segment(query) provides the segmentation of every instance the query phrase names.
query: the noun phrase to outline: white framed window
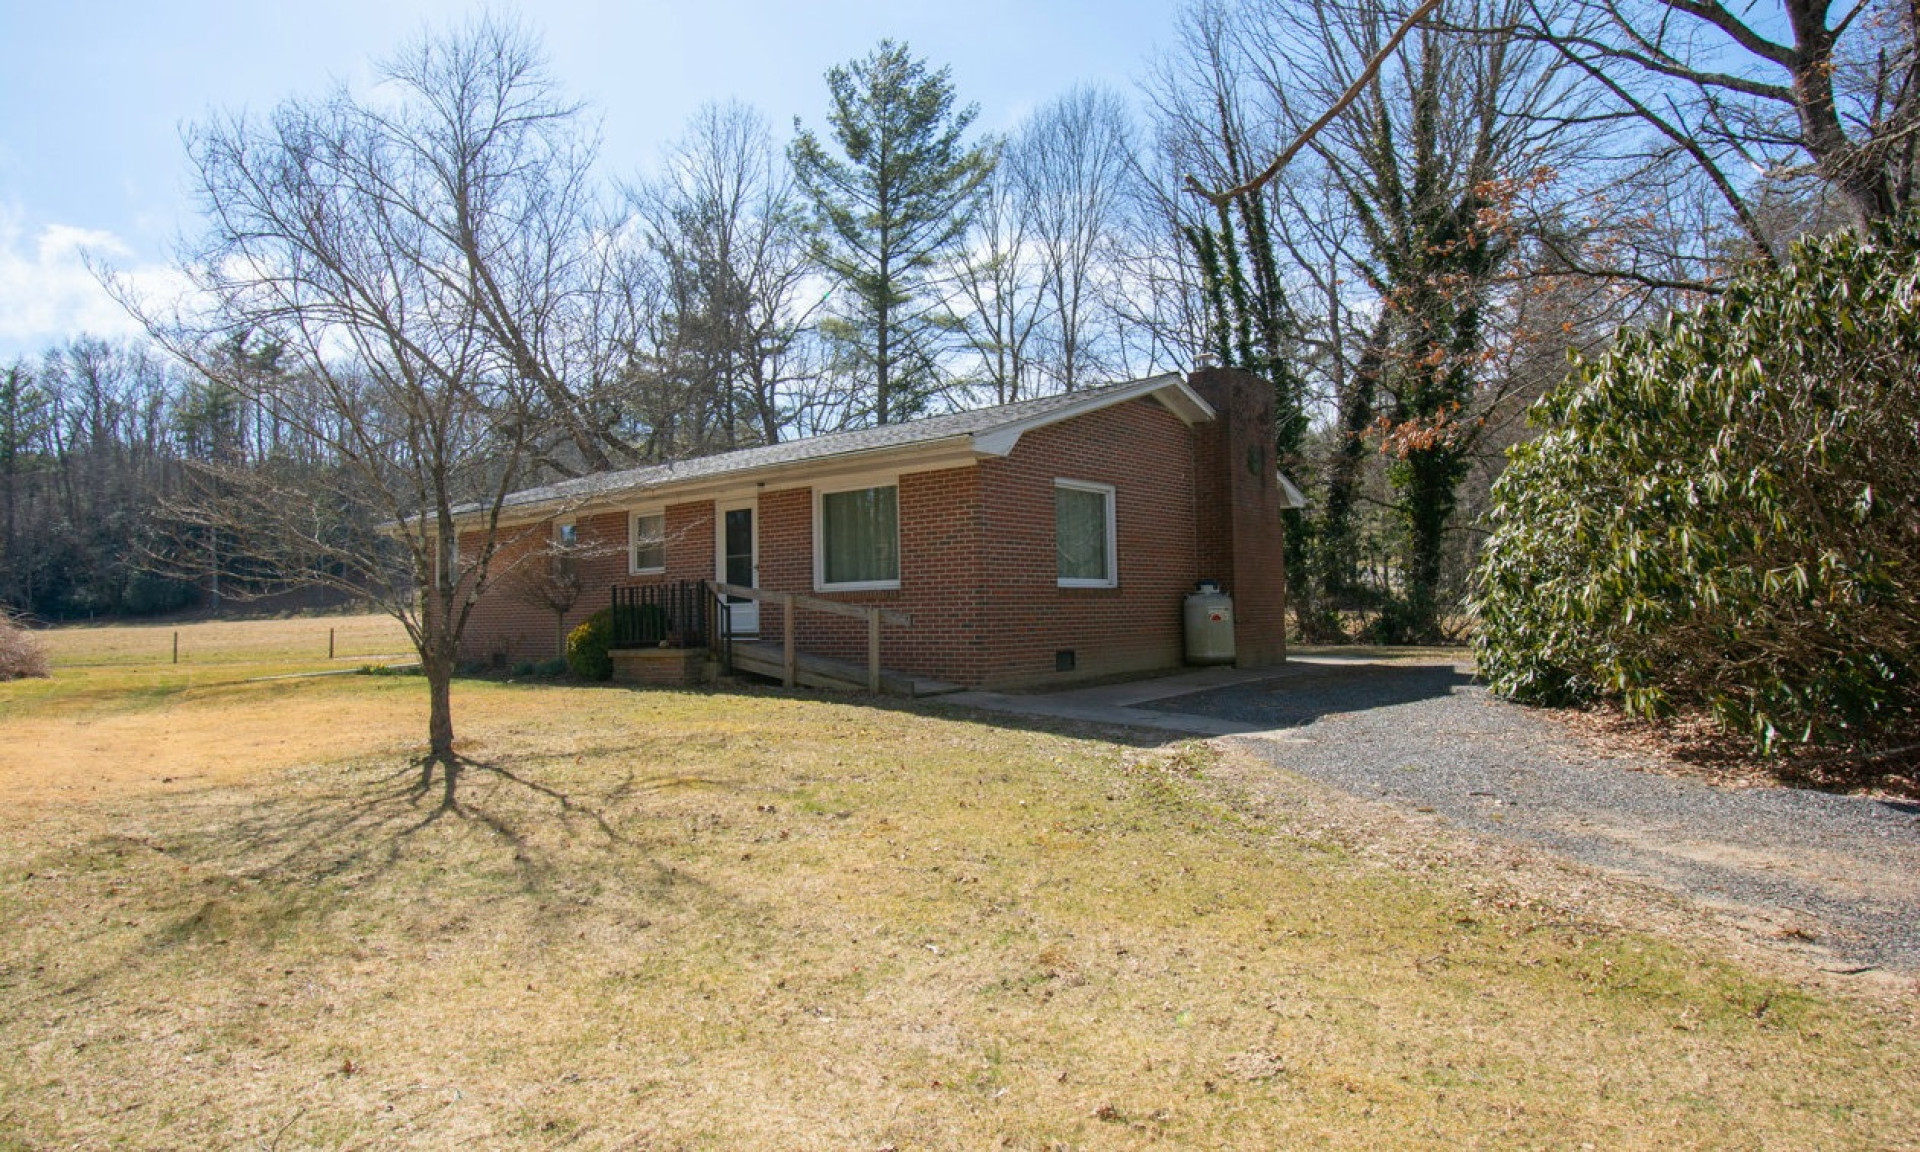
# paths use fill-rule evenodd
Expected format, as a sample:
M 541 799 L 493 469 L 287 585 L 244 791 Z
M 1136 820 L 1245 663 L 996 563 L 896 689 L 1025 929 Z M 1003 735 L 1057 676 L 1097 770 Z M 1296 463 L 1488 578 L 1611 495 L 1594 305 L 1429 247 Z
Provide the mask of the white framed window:
M 900 588 L 900 549 L 897 481 L 878 485 L 814 491 L 814 581 L 816 590 L 845 591 L 895 589 Z
M 1111 588 L 1117 585 L 1115 488 L 1111 485 L 1062 479 L 1055 479 L 1056 545 L 1058 585 L 1064 588 Z
M 633 511 L 630 516 L 629 551 L 629 574 L 655 574 L 664 572 L 666 567 L 666 540 L 664 511 L 656 509 Z
M 565 520 L 554 523 L 554 543 L 557 549 L 563 551 L 575 548 L 579 542 L 577 523 L 570 520 Z

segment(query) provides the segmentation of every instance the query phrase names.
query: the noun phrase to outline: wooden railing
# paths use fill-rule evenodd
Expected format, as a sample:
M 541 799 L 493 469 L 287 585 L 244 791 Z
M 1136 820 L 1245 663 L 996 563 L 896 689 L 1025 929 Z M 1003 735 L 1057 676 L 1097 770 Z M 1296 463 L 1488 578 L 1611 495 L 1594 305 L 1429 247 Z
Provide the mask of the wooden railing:
M 796 645 L 796 618 L 798 610 L 802 609 L 867 621 L 868 626 L 867 661 L 868 690 L 877 694 L 881 691 L 881 628 L 883 624 L 910 626 L 912 621 L 909 613 L 877 605 L 863 605 L 827 600 L 795 593 L 765 590 L 712 581 L 708 585 L 724 605 L 726 597 L 737 597 L 782 607 L 782 686 L 793 687 L 797 683 L 798 653 Z
M 711 641 L 711 594 L 702 581 L 684 581 L 675 583 L 639 585 L 614 585 L 612 589 L 613 648 L 655 647 L 671 640 L 679 646 L 708 645 Z

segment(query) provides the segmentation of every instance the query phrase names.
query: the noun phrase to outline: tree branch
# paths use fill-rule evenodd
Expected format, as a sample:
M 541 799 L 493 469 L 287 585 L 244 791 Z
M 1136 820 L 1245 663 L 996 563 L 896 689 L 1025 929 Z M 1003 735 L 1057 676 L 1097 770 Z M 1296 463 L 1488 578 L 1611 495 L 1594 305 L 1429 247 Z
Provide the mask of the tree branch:
M 1299 151 L 1354 102 L 1372 82 L 1383 65 L 1416 26 L 1440 7 L 1444 0 L 1425 0 L 1403 20 L 1383 47 L 1369 59 L 1358 76 L 1337 101 L 1281 152 L 1267 168 L 1244 183 L 1218 192 L 1209 191 L 1190 173 L 1185 178 L 1187 189 L 1217 207 L 1227 207 L 1238 198 L 1259 190 L 1279 175 Z
M 1796 56 L 1794 49 L 1762 37 L 1714 0 L 1664 0 L 1669 8 L 1713 25 L 1748 51 L 1789 70 L 1794 67 Z

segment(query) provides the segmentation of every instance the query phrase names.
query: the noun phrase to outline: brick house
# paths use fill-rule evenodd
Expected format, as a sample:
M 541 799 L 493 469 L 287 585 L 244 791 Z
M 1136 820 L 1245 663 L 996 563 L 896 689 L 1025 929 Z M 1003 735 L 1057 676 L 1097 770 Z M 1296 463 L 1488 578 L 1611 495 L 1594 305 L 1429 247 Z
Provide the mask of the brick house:
M 1299 496 L 1277 473 L 1273 453 L 1271 389 L 1254 377 L 1226 369 L 1201 369 L 995 407 L 582 478 L 513 494 L 506 503 L 497 572 L 560 537 L 588 553 L 576 562 L 582 594 L 563 622 L 569 627 L 609 603 L 613 586 L 708 580 L 895 610 L 911 620 L 884 630 L 881 664 L 905 674 L 972 686 L 1019 687 L 1170 668 L 1183 662 L 1182 601 L 1201 578 L 1217 579 L 1234 598 L 1236 662 L 1257 667 L 1284 659 L 1285 580 L 1279 513 Z M 462 653 L 474 660 L 541 660 L 555 655 L 556 614 L 511 592 L 505 577 L 474 606 Z M 800 611 L 794 621 L 798 648 L 825 656 L 864 657 L 869 635 L 860 620 Z M 779 635 L 778 606 L 742 600 L 732 607 L 734 631 Z

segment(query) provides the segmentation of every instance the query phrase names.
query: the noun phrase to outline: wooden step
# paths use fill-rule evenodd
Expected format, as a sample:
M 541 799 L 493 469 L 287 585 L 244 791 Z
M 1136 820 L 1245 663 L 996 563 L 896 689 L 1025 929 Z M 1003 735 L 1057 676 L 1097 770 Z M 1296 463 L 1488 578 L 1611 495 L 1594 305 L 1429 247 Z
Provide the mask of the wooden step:
M 866 665 L 803 652 L 796 656 L 796 680 L 799 686 L 861 692 L 869 690 Z M 785 662 L 780 644 L 736 638 L 733 642 L 733 669 L 781 680 Z M 911 697 L 925 697 L 961 691 L 964 686 L 910 675 L 883 668 L 881 672 L 881 690 L 883 694 Z

